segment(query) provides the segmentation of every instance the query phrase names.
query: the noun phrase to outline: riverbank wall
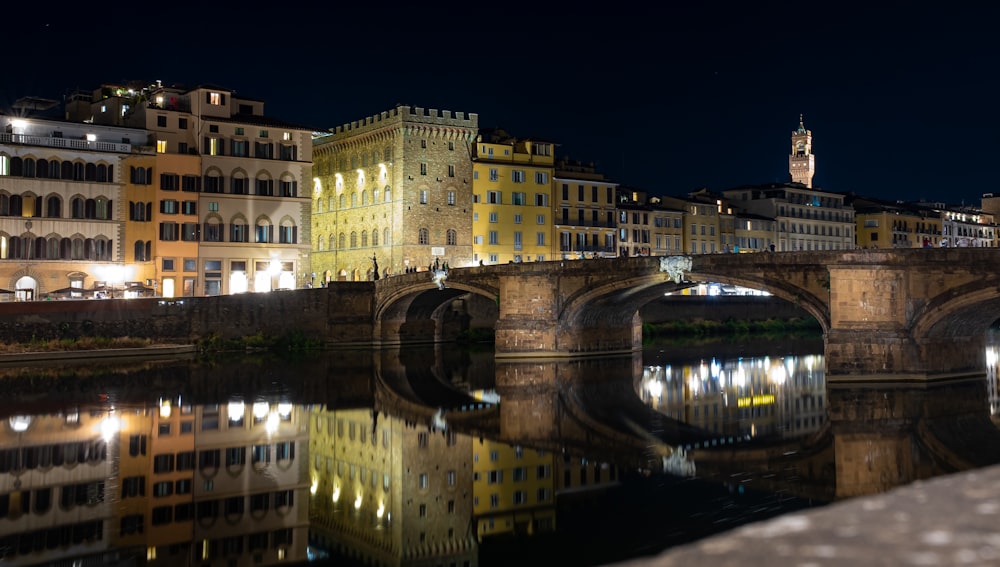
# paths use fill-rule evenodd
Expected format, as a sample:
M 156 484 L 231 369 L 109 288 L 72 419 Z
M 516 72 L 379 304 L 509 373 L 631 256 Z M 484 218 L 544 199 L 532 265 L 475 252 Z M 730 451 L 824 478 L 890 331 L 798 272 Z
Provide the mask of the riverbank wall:
M 0 340 L 7 343 L 80 338 L 85 336 L 146 338 L 151 340 L 187 343 L 214 337 L 222 339 L 237 339 L 261 334 L 272 337 L 297 335 L 331 341 L 348 340 L 374 323 L 361 315 L 370 312 L 370 306 L 350 304 L 363 294 L 336 293 L 347 286 L 364 284 L 342 283 L 335 287 L 264 294 L 245 294 L 204 298 L 142 298 L 118 300 L 76 300 L 2 303 L 0 307 Z M 800 308 L 779 298 L 754 296 L 669 296 L 643 306 L 639 313 L 645 323 L 658 323 L 674 320 L 699 321 L 724 321 L 730 319 L 753 321 L 780 318 L 810 317 Z

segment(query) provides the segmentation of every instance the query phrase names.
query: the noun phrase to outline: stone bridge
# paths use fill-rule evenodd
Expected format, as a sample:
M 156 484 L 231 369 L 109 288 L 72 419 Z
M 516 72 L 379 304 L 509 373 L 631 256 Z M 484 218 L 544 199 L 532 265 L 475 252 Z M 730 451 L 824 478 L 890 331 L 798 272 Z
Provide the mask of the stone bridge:
M 984 373 L 986 331 L 1000 316 L 1000 249 L 949 248 L 943 249 L 881 250 L 695 255 L 679 284 L 661 269 L 659 257 L 649 257 L 513 264 L 452 270 L 440 290 L 427 273 L 409 274 L 374 282 L 372 341 L 379 344 L 451 339 L 458 331 L 479 326 L 495 328 L 497 358 L 559 358 L 632 352 L 641 348 L 641 306 L 669 292 L 701 282 L 727 283 L 765 291 L 798 305 L 817 319 L 824 330 L 828 379 L 859 377 L 877 380 L 922 380 Z

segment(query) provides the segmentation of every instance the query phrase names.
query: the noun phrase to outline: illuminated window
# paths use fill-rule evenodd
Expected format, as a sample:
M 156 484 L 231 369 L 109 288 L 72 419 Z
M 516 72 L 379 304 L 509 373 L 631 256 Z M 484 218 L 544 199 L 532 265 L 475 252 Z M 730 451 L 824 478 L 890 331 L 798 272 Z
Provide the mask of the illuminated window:
M 225 104 L 225 96 L 223 93 L 215 92 L 208 92 L 207 95 L 207 103 L 216 106 L 220 106 Z

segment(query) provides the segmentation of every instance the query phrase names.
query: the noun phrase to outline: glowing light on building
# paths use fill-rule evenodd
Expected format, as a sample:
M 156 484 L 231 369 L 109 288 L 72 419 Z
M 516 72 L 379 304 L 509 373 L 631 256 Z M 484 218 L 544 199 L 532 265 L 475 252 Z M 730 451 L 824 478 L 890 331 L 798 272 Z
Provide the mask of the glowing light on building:
M 161 418 L 166 419 L 170 417 L 172 410 L 171 405 L 169 400 L 161 400 L 159 410 L 159 414 Z
M 252 408 L 252 412 L 255 418 L 259 420 L 263 419 L 267 416 L 269 409 L 269 404 L 266 402 L 255 402 Z

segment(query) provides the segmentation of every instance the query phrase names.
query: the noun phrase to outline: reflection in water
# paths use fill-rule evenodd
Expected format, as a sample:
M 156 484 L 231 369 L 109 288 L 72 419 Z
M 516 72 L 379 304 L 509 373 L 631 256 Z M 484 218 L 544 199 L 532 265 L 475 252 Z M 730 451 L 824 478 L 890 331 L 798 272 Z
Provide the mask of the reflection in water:
M 492 565 L 559 553 L 567 563 L 597 565 L 648 554 L 746 523 L 805 507 L 884 490 L 914 480 L 1000 462 L 998 431 L 991 421 L 997 405 L 996 352 L 992 354 L 988 380 L 937 384 L 825 385 L 822 356 L 813 352 L 658 360 L 644 366 L 641 356 L 566 362 L 497 363 L 491 356 L 408 350 L 332 355 L 295 362 L 248 358 L 210 363 L 183 362 L 136 365 L 125 371 L 91 368 L 69 375 L 60 369 L 0 370 L 0 377 L 20 394 L 0 409 L 0 560 L 25 565 L 84 558 L 89 561 L 211 565 L 291 563 L 327 557 L 341 565 Z M 680 448 L 696 478 L 661 473 Z
M 799 437 L 817 431 L 825 421 L 823 355 L 809 355 L 795 356 L 718 359 L 673 365 L 645 367 L 639 394 L 644 401 L 667 416 L 696 426 L 726 438 L 748 439 L 760 437 Z M 709 445 L 718 444 L 719 439 L 711 439 Z

